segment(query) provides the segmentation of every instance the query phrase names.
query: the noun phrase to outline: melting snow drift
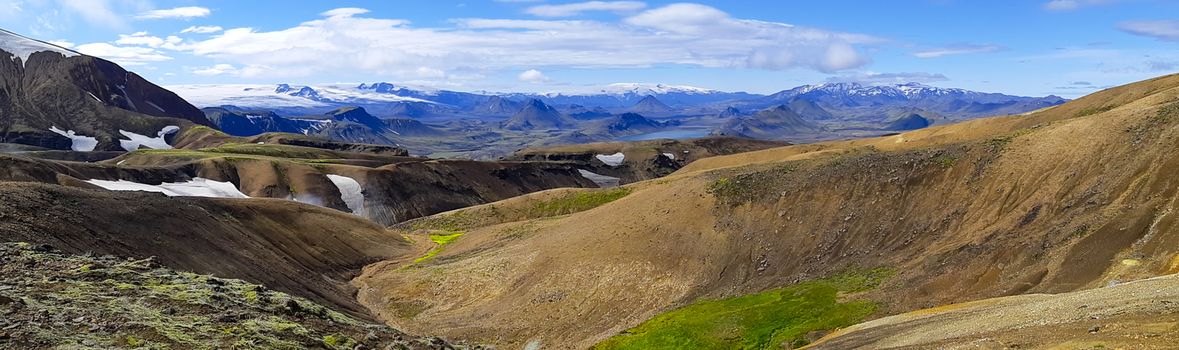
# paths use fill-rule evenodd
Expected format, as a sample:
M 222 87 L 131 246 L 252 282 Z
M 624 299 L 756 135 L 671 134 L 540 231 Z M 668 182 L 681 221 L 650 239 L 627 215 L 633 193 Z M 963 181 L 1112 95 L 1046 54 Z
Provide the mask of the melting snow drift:
M 620 178 L 602 175 L 598 174 L 585 170 L 579 169 L 580 175 L 585 178 L 590 180 L 602 188 L 616 187 L 620 185 Z
M 608 165 L 613 167 L 620 166 L 623 162 L 626 156 L 621 152 L 610 155 L 605 155 L 599 154 L 594 156 L 599 160 Z
M 133 151 L 138 150 L 141 146 L 153 149 L 170 149 L 174 148 L 165 141 L 165 136 L 176 132 L 181 129 L 177 126 L 167 126 L 157 133 L 157 137 L 150 137 L 119 129 L 119 133 L 128 138 L 128 140 L 119 140 L 121 147 L 127 151 Z
M 355 179 L 344 176 L 330 174 L 325 176 L 340 190 L 341 198 L 354 215 L 363 215 L 364 209 L 364 199 L 362 187 Z
M 229 182 L 220 182 L 198 177 L 187 182 L 169 183 L 163 183 L 159 185 L 152 185 L 123 180 L 114 181 L 104 180 L 87 180 L 85 181 L 108 190 L 117 191 L 140 191 L 161 193 L 171 197 L 178 197 L 182 196 L 195 197 L 238 198 L 250 198 L 237 189 L 235 185 Z
M 71 150 L 76 151 L 89 152 L 94 150 L 98 143 L 97 139 L 94 137 L 90 137 L 76 134 L 74 130 L 64 131 L 54 126 L 48 130 L 68 138 L 72 141 Z

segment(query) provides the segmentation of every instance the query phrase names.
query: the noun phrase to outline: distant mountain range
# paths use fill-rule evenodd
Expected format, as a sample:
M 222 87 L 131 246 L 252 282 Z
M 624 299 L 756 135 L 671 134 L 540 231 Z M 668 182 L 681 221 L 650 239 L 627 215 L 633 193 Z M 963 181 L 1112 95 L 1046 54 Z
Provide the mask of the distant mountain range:
M 1027 97 L 930 86 L 914 83 L 890 85 L 866 85 L 855 83 L 832 83 L 802 86 L 767 95 L 712 90 L 694 87 L 635 83 L 613 84 L 596 90 L 556 93 L 507 93 L 463 92 L 403 86 L 380 82 L 354 85 L 336 84 L 310 86 L 285 84 L 271 85 L 181 85 L 169 87 L 198 106 L 207 107 L 233 106 L 248 109 L 266 109 L 285 115 L 319 114 L 345 106 L 359 106 L 380 117 L 437 118 L 472 117 L 510 117 L 524 108 L 529 100 L 537 100 L 564 112 L 573 119 L 592 119 L 619 113 L 631 112 L 655 116 L 722 114 L 731 106 L 737 110 L 754 111 L 785 105 L 807 118 L 819 120 L 849 118 L 871 118 L 893 113 L 880 113 L 896 108 L 915 108 L 954 119 L 971 118 L 989 115 L 1021 113 L 1063 103 L 1065 99 L 1056 96 Z

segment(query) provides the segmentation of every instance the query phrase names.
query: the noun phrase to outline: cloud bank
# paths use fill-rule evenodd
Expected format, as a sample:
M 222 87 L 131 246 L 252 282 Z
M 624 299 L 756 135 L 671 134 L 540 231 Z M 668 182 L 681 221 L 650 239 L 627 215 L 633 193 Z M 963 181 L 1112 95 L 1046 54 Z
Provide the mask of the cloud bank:
M 805 69 L 829 73 L 862 67 L 871 61 L 862 48 L 884 41 L 868 35 L 838 32 L 781 23 L 736 18 L 718 9 L 703 5 L 681 3 L 650 9 L 611 21 L 585 20 L 532 20 L 469 18 L 451 20 L 452 28 L 418 27 L 406 20 L 365 17 L 369 10 L 358 8 L 340 8 L 321 13 L 321 17 L 286 29 L 267 31 L 245 28 L 226 29 L 208 38 L 187 41 L 175 46 L 176 50 L 210 58 L 221 64 L 252 68 L 220 70 L 226 74 L 248 77 L 272 77 L 338 71 L 358 72 L 405 77 L 421 76 L 423 69 L 437 75 L 464 72 L 472 74 L 494 71 L 555 67 L 572 68 L 641 68 L 664 65 L 780 70 Z M 586 11 L 640 11 L 642 3 L 625 1 L 603 2 L 598 1 L 563 5 L 545 5 L 528 8 L 529 12 L 550 17 L 570 16 Z

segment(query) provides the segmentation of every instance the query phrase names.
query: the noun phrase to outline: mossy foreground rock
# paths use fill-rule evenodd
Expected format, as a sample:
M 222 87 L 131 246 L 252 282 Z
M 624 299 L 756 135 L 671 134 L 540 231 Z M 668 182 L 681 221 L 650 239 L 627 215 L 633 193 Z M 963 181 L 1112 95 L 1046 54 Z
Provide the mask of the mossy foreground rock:
M 175 271 L 160 267 L 149 260 L 135 260 L 112 257 L 70 256 L 55 252 L 49 247 L 18 243 L 0 243 L 0 349 L 34 349 L 47 348 L 92 349 L 127 348 L 164 349 L 465 349 L 470 347 L 452 345 L 440 339 L 412 337 L 394 329 L 357 320 L 309 301 L 242 281 Z

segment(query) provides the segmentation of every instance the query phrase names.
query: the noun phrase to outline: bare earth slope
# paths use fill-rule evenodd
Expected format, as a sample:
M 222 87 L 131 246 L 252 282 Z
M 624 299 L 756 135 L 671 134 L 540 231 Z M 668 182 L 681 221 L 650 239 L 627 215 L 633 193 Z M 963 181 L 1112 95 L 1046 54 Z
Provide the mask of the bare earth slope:
M 1173 152 L 1179 132 L 1179 76 L 1167 76 L 1102 92 L 1037 113 L 979 120 L 874 139 L 794 146 L 700 160 L 666 178 L 629 185 L 631 194 L 601 206 L 571 214 L 500 223 L 461 220 L 464 210 L 443 214 L 402 229 L 420 242 L 430 233 L 463 232 L 431 258 L 415 264 L 401 259 L 370 266 L 356 281 L 362 302 L 394 326 L 508 346 L 536 343 L 561 348 L 585 348 L 667 310 L 699 300 L 749 294 L 829 275 L 850 268 L 889 268 L 897 274 L 874 290 L 855 296 L 883 303 L 880 316 L 951 303 L 1015 294 L 1068 292 L 1177 271 L 1179 230 L 1171 210 L 1179 196 L 1179 153 Z M 536 206 L 536 201 L 514 200 L 478 207 L 481 211 Z

